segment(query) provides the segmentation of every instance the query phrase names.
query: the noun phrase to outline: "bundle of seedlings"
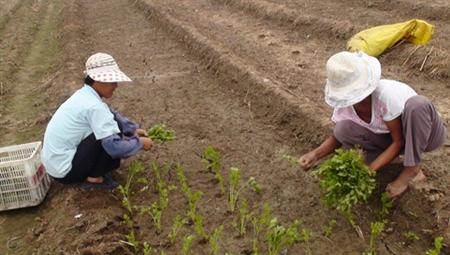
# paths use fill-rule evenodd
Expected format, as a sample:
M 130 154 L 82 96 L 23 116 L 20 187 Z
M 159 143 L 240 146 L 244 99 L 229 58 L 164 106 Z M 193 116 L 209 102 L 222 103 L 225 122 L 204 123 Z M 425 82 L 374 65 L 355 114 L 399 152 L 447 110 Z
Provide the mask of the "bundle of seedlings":
M 150 128 L 149 128 L 147 132 L 149 137 L 153 140 L 157 140 L 161 142 L 163 142 L 170 141 L 175 139 L 175 133 L 173 130 L 169 130 L 164 124 L 155 124 L 155 125 Z
M 322 163 L 314 173 L 315 175 L 321 177 L 320 186 L 324 189 L 325 193 L 323 199 L 326 205 L 336 208 L 355 228 L 360 236 L 363 237 L 359 228 L 355 223 L 352 214 L 352 209 L 354 205 L 362 202 L 366 202 L 371 195 L 375 187 L 375 174 L 365 163 L 361 150 L 357 148 L 353 149 L 337 149 L 335 155 Z

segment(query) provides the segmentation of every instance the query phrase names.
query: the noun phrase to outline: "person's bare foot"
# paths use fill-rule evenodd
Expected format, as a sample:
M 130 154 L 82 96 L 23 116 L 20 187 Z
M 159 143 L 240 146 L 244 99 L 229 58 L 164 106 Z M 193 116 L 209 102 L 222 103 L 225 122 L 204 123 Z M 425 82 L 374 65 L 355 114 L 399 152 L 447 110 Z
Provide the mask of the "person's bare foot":
M 98 177 L 87 177 L 86 181 L 90 183 L 94 183 L 98 184 L 99 183 L 103 183 L 104 180 L 102 176 Z
M 406 192 L 411 182 L 417 182 L 426 180 L 426 178 L 422 171 L 420 170 L 419 166 L 414 166 L 412 167 L 405 167 L 401 173 L 397 178 L 397 179 L 387 185 L 386 190 L 386 191 L 391 199 L 395 199 L 398 198 Z

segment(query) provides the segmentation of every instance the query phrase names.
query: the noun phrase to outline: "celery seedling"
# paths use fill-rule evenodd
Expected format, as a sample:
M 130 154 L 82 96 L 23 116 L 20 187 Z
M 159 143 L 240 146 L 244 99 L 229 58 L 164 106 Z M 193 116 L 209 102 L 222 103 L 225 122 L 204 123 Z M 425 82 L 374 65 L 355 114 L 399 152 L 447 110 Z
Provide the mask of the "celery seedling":
M 443 237 L 439 236 L 434 239 L 434 247 L 426 251 L 426 255 L 439 255 L 441 253 Z
M 300 240 L 298 231 L 298 227 L 300 223 L 297 220 L 287 228 L 278 223 L 277 218 L 273 218 L 269 224 L 268 230 L 266 238 L 268 242 L 268 255 L 279 255 L 282 249 L 292 246 L 295 242 Z
M 379 213 L 380 216 L 382 220 L 386 220 L 387 216 L 388 216 L 390 211 L 393 206 L 392 200 L 389 197 L 386 191 L 381 194 L 380 203 L 381 201 L 381 207 Z
M 231 167 L 229 173 L 229 186 L 230 184 L 229 191 L 229 201 L 228 199 L 229 205 L 229 210 L 234 213 L 235 207 L 237 202 L 240 189 L 239 185 L 240 183 L 241 177 L 241 173 L 240 169 L 235 167 Z
M 202 162 L 204 163 L 207 170 L 215 174 L 215 178 L 218 182 L 220 187 L 221 194 L 224 194 L 225 192 L 223 176 L 222 177 L 221 171 L 220 156 L 218 152 L 211 146 L 208 146 L 205 150 L 202 157 Z
M 197 234 L 203 238 L 203 240 L 207 241 L 209 238 L 209 237 L 204 228 L 203 220 L 203 216 L 198 213 L 197 213 L 190 215 L 190 216 L 194 224 L 194 229 Z
M 262 190 L 260 186 L 257 182 L 254 177 L 250 177 L 247 183 L 248 183 L 249 186 L 258 194 L 260 194 Z
M 371 225 L 371 234 L 370 238 L 368 251 L 364 254 L 369 255 L 375 255 L 376 253 L 375 244 L 376 240 L 379 235 L 384 229 L 385 222 L 372 222 Z
M 143 247 L 143 255 L 150 255 L 153 250 L 151 246 L 146 242 L 144 242 Z
M 218 255 L 220 250 L 219 241 L 218 243 L 221 234 L 223 230 L 223 225 L 220 225 L 220 226 L 215 229 L 214 229 L 213 233 L 210 238 L 209 241 L 211 249 L 213 253 L 213 255 Z
M 140 213 L 142 214 L 146 213 L 150 215 L 151 216 L 157 230 L 157 233 L 160 233 L 162 229 L 161 224 L 162 209 L 159 206 L 157 202 L 153 202 L 150 207 L 141 207 L 140 209 Z
M 242 236 L 246 233 L 247 224 L 248 222 L 251 218 L 251 214 L 248 207 L 248 203 L 246 199 L 243 199 L 241 203 L 241 205 L 239 209 L 239 220 L 238 224 L 236 224 L 238 229 L 239 235 Z
M 169 240 L 172 245 L 175 243 L 176 239 L 179 229 L 187 223 L 187 220 L 183 218 L 179 215 L 177 215 L 174 220 L 170 233 L 168 235 Z
M 403 233 L 403 234 L 408 241 L 416 241 L 420 240 L 420 238 L 415 232 L 410 230 L 411 231 L 407 231 Z
M 149 137 L 153 140 L 158 140 L 162 142 L 170 141 L 174 139 L 175 139 L 175 132 L 172 130 L 167 129 L 167 127 L 163 124 L 155 124 L 155 125 L 150 128 L 149 128 L 147 132 Z
M 190 235 L 183 237 L 182 246 L 182 254 L 184 255 L 188 255 L 189 253 L 190 248 L 192 243 L 195 238 L 195 236 L 193 235 Z
M 253 254 L 256 255 L 258 254 L 258 239 L 261 232 L 264 228 L 268 227 L 269 223 L 271 219 L 272 218 L 270 205 L 268 203 L 264 203 L 263 207 L 263 211 L 260 217 L 254 216 L 251 219 L 252 224 L 254 231 L 254 235 L 252 240 Z
M 310 229 L 306 228 L 304 228 L 303 230 L 302 228 L 302 233 L 301 240 L 305 242 L 307 253 L 308 254 L 312 254 L 311 251 L 309 241 L 310 240 L 312 235 L 312 231 Z
M 325 236 L 328 237 L 331 235 L 334 227 L 337 223 L 338 222 L 334 219 L 333 219 L 328 222 L 328 223 L 325 227 L 324 231 L 323 231 Z

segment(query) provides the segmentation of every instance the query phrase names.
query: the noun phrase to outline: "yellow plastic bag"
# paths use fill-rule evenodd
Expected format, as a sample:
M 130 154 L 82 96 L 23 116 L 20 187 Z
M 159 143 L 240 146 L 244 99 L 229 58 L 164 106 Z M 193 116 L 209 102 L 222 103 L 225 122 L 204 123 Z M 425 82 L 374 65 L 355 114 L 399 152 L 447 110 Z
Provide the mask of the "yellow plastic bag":
M 418 45 L 424 45 L 431 39 L 434 32 L 434 26 L 422 20 L 415 19 L 405 22 L 374 27 L 360 32 L 353 36 L 347 43 L 347 49 L 350 51 L 362 51 L 369 55 L 377 57 L 382 54 L 385 50 L 390 48 L 403 38 L 404 38 L 411 43 Z

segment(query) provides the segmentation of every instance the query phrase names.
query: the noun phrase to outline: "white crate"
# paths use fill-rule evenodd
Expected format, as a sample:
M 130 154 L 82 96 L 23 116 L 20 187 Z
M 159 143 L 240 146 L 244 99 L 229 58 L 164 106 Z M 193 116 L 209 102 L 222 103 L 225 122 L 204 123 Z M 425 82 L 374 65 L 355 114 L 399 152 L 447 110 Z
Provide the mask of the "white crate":
M 41 162 L 40 156 L 41 150 L 41 142 L 34 142 L 26 144 L 17 145 L 0 148 L 0 211 L 26 207 L 38 205 L 43 201 L 50 186 L 51 182 L 50 178 L 47 174 Z

